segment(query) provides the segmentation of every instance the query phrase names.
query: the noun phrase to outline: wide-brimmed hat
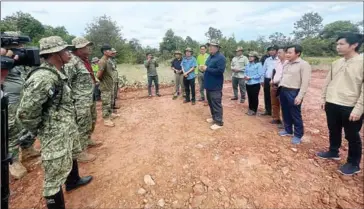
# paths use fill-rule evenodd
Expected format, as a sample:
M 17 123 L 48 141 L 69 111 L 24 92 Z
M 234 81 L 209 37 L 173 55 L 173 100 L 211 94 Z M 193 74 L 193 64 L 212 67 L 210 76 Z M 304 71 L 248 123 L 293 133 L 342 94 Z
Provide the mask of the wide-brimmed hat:
M 117 53 L 116 49 L 115 48 L 111 48 L 112 53 Z
M 72 40 L 72 45 L 74 45 L 76 49 L 84 48 L 85 47 L 89 45 L 93 46 L 92 45 L 94 44 L 86 39 L 87 38 L 81 37 L 77 37 Z
M 194 51 L 189 47 L 188 47 L 184 50 L 185 54 L 187 51 L 192 52 Z
M 57 36 L 51 36 L 49 37 L 48 37 L 40 39 L 39 44 L 40 42 L 40 55 L 47 54 L 56 53 L 61 51 L 65 49 L 69 49 L 70 50 L 74 48 L 74 46 L 67 44 L 61 37 Z
M 243 51 L 243 47 L 237 47 L 237 50 L 236 48 L 235 52 L 242 51 Z
M 182 55 L 181 51 L 176 50 L 174 53 L 174 55 L 178 54 Z
M 91 61 L 92 62 L 98 62 L 99 60 L 99 58 L 97 57 L 93 57 Z
M 221 48 L 219 40 L 211 40 L 206 44 L 209 48 L 210 45 L 220 47 Z
M 249 52 L 248 56 L 251 57 L 255 57 L 259 58 L 259 53 L 255 51 L 250 51 L 252 52 Z

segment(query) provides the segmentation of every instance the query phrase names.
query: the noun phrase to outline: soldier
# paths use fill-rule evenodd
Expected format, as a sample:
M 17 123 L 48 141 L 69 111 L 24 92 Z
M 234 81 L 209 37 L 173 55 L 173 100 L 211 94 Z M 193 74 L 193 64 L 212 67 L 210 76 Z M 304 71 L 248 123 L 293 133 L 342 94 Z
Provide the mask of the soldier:
M 105 45 L 101 47 L 101 51 L 103 55 L 99 62 L 99 70 L 97 74 L 97 77 L 100 81 L 100 88 L 102 96 L 101 95 L 102 103 L 102 116 L 104 120 L 104 124 L 105 126 L 114 127 L 115 125 L 112 121 L 112 119 L 118 117 L 119 115 L 112 112 L 112 103 L 114 88 L 113 71 L 113 67 L 110 61 L 109 60 L 112 56 L 112 49 L 109 45 Z
M 17 117 L 25 128 L 31 132 L 36 134 L 41 143 L 41 156 L 45 174 L 43 196 L 45 197 L 48 209 L 64 209 L 65 205 L 62 188 L 62 184 L 66 184 L 66 191 L 70 191 L 87 184 L 92 180 L 92 176 L 80 178 L 78 169 L 77 154 L 81 152 L 79 141 L 79 135 L 75 118 L 76 112 L 66 74 L 63 68 L 65 64 L 69 62 L 71 58 L 69 51 L 71 46 L 64 42 L 58 35 L 40 39 L 40 54 L 44 59 L 44 63 L 38 68 L 30 72 L 24 85 L 23 94 L 17 113 Z
M 65 71 L 67 74 L 72 92 L 72 97 L 75 102 L 76 115 L 76 119 L 78 126 L 78 130 L 80 134 L 80 144 L 83 151 L 78 158 L 78 162 L 89 162 L 95 160 L 95 156 L 91 154 L 88 154 L 86 150 L 88 146 L 96 146 L 102 144 L 91 139 L 91 135 L 93 131 L 97 116 L 96 113 L 96 102 L 94 99 L 93 93 L 96 81 L 90 64 L 88 58 L 91 52 L 93 43 L 82 37 L 78 37 L 72 40 L 72 44 L 75 47 L 71 55 L 71 59 L 65 66 Z
M 3 84 L 4 90 L 7 94 L 9 99 L 8 111 L 9 139 L 9 153 L 11 153 L 13 157 L 13 163 L 9 167 L 10 173 L 15 179 L 19 179 L 23 177 L 27 172 L 26 168 L 22 165 L 21 160 L 23 161 L 29 158 L 34 157 L 40 156 L 40 152 L 34 149 L 33 144 L 35 140 L 35 137 L 23 128 L 15 116 L 20 101 L 22 88 L 25 81 L 26 76 L 29 70 L 28 67 L 22 66 L 16 66 L 9 70 L 8 74 L 5 79 Z M 6 36 L 10 36 L 17 37 L 21 33 L 17 32 L 10 31 L 5 33 Z M 23 48 L 22 44 L 14 43 L 13 48 Z M 19 147 L 21 148 L 22 158 L 20 161 L 19 157 Z
M 114 80 L 113 94 L 112 105 L 113 111 L 114 113 L 118 112 L 115 110 L 120 109 L 120 106 L 116 105 L 116 101 L 118 97 L 119 79 L 117 68 L 117 64 L 115 58 L 117 54 L 117 51 L 113 48 L 111 49 L 112 53 L 112 57 L 109 60 L 113 67 L 113 82 Z
M 99 58 L 95 57 L 93 58 L 92 59 L 92 67 L 96 81 L 96 83 L 94 91 L 94 96 L 96 101 L 100 101 L 101 99 L 101 93 L 99 89 L 99 81 L 97 77 L 97 73 L 99 69 L 98 62 L 99 62 Z

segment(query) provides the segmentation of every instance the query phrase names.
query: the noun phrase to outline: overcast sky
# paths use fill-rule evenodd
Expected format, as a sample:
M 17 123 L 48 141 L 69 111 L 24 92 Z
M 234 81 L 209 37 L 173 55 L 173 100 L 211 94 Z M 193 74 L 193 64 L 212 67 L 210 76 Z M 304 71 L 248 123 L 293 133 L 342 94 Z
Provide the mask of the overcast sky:
M 210 26 L 220 29 L 225 36 L 235 35 L 236 39 L 254 40 L 261 35 L 268 36 L 275 32 L 281 32 L 288 36 L 292 31 L 294 23 L 305 13 L 312 11 L 318 12 L 323 18 L 325 24 L 338 20 L 350 20 L 356 23 L 363 19 L 363 2 L 358 2 L 111 2 L 17 2 L 1 2 L 1 18 L 20 10 L 30 14 L 44 24 L 55 26 L 65 26 L 69 33 L 78 36 L 83 35 L 86 24 L 92 22 L 93 18 L 105 14 L 111 17 L 122 29 L 123 36 L 128 39 L 135 38 L 139 39 L 142 45 L 147 46 L 158 47 L 167 29 L 172 28 L 176 35 L 184 37 L 189 36 L 201 42 L 206 41 L 205 33 Z

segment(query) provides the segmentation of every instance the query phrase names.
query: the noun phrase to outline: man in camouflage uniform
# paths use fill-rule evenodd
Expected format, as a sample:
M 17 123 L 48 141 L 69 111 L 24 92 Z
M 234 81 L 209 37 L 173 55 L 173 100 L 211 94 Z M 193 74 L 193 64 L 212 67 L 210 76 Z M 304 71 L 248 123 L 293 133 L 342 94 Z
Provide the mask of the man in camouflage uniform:
M 34 157 L 40 156 L 40 152 L 34 149 L 33 145 L 36 137 L 29 132 L 23 128 L 15 116 L 20 101 L 22 89 L 27 75 L 31 68 L 24 66 L 16 66 L 9 70 L 8 74 L 3 83 L 4 91 L 8 96 L 9 100 L 8 111 L 9 142 L 9 153 L 11 153 L 13 158 L 13 163 L 9 167 L 10 174 L 16 179 L 22 178 L 27 172 L 26 168 L 22 165 L 21 160 L 23 161 L 29 158 Z M 16 37 L 20 35 L 20 32 L 8 31 L 10 32 L 5 32 L 5 36 L 11 36 Z M 14 44 L 11 48 L 23 48 L 22 44 Z M 22 159 L 19 159 L 19 146 L 21 149 L 21 153 Z
M 42 164 L 44 168 L 44 187 L 43 196 L 45 197 L 48 209 L 64 209 L 65 205 L 62 188 L 62 184 L 66 183 L 66 191 L 70 191 L 79 187 L 87 184 L 92 180 L 92 176 L 89 176 L 81 178 L 78 171 L 77 154 L 81 152 L 77 123 L 75 118 L 76 112 L 66 74 L 63 68 L 66 63 L 70 61 L 69 45 L 58 36 L 53 36 L 40 39 L 40 54 L 45 60 L 41 67 L 34 70 L 30 73 L 24 85 L 23 94 L 17 112 L 17 116 L 23 127 L 35 134 L 40 141 L 42 153 L 41 151 Z
M 102 103 L 102 115 L 104 122 L 105 127 L 106 126 L 113 127 L 116 125 L 111 120 L 115 118 L 120 116 L 119 115 L 112 112 L 112 106 L 114 90 L 114 78 L 113 80 L 114 73 L 114 69 L 112 64 L 109 60 L 113 55 L 112 49 L 109 45 L 105 45 L 101 47 L 101 51 L 103 55 L 103 56 L 99 61 L 99 70 L 97 74 L 97 78 L 98 78 L 100 82 L 100 86 Z
M 99 62 L 99 58 L 95 57 L 93 57 L 91 63 L 92 61 L 92 65 L 91 65 L 93 70 L 96 81 L 96 83 L 94 91 L 94 96 L 96 101 L 100 101 L 101 99 L 101 94 L 99 88 L 99 81 L 97 77 L 97 73 L 99 69 L 98 62 Z
M 113 73 L 114 89 L 113 93 L 112 104 L 113 111 L 114 113 L 118 112 L 116 110 L 121 108 L 116 103 L 116 101 L 118 97 L 119 82 L 119 78 L 117 68 L 117 64 L 116 59 L 117 51 L 113 48 L 111 49 L 112 53 L 112 57 L 109 60 L 109 61 L 113 67 Z
M 101 145 L 101 143 L 93 141 L 91 137 L 97 117 L 96 112 L 96 102 L 94 99 L 93 91 L 94 91 L 96 81 L 88 58 L 91 52 L 93 43 L 89 41 L 82 37 L 78 37 L 72 40 L 72 44 L 75 48 L 73 52 L 71 60 L 65 65 L 65 71 L 67 74 L 69 83 L 72 90 L 72 97 L 75 102 L 76 114 L 76 120 L 78 125 L 78 129 L 80 136 L 80 144 L 83 151 L 79 156 L 78 159 L 79 162 L 89 162 L 95 160 L 96 157 L 94 155 L 87 153 L 87 147 Z

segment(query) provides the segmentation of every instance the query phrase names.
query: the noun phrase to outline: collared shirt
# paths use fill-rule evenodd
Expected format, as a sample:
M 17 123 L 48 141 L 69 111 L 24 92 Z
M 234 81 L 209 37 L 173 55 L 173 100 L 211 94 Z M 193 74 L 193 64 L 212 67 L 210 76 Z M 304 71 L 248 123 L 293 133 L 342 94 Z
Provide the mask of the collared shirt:
M 201 55 L 203 54 L 199 54 L 197 58 L 197 67 L 195 71 L 196 74 L 202 74 L 205 72 L 201 72 L 199 69 L 199 67 L 206 64 L 206 60 L 208 59 L 209 55 L 208 53 L 204 53 L 206 54 Z
M 278 60 L 276 64 L 275 70 L 275 74 L 273 79 L 273 83 L 275 84 L 279 84 L 282 78 L 283 65 L 284 66 L 287 62 L 288 64 L 288 60 L 284 60 L 283 62 L 280 60 Z
M 192 68 L 196 67 L 197 66 L 197 62 L 195 57 L 191 56 L 192 57 L 185 57 L 182 59 L 182 63 L 181 64 L 183 72 L 187 72 Z M 187 80 L 190 80 L 196 77 L 194 70 L 190 72 L 187 77 Z
M 246 65 L 250 62 L 249 61 L 247 57 L 243 55 L 239 56 L 235 56 L 232 60 L 231 65 L 231 69 L 237 69 L 240 71 L 238 72 L 234 72 L 232 73 L 232 77 L 239 78 L 244 78 L 244 74 Z
M 206 70 L 204 74 L 204 88 L 209 91 L 221 91 L 223 87 L 224 78 L 224 74 L 226 66 L 226 58 L 219 52 L 215 53 L 217 54 L 211 55 L 209 56 L 206 62 L 207 69 Z
M 172 67 L 177 70 L 182 70 L 182 65 L 181 67 L 182 59 L 182 58 L 179 59 L 175 58 L 171 63 L 171 67 Z
M 156 76 L 158 75 L 157 72 L 156 68 L 159 66 L 157 62 L 153 59 L 149 60 L 151 61 L 145 60 L 144 65 L 146 67 L 147 71 L 147 75 L 150 76 Z
M 260 62 L 255 63 L 253 62 L 249 62 L 245 68 L 245 76 L 249 77 L 250 79 L 246 81 L 246 84 L 249 85 L 260 84 L 262 79 L 263 76 L 264 78 L 264 73 L 262 65 Z
M 277 56 L 273 58 L 272 56 L 268 58 L 267 58 L 264 63 L 263 67 L 264 73 L 265 78 L 272 78 L 273 70 L 275 67 L 278 60 L 278 57 Z
M 279 86 L 285 87 L 287 88 L 300 89 L 298 94 L 296 98 L 300 99 L 304 99 L 303 98 L 308 88 L 311 77 L 311 72 L 312 70 L 310 64 L 300 58 L 299 58 L 292 62 L 287 62 L 283 67 L 282 78 L 280 83 Z
M 364 93 L 364 78 L 363 59 L 363 55 L 358 55 L 347 60 L 346 61 L 344 57 L 332 63 L 332 67 L 327 76 L 324 84 L 322 96 L 322 102 L 327 102 L 343 106 L 354 107 L 352 112 L 360 117 L 363 113 Z
M 104 55 L 100 60 L 98 64 L 99 64 L 99 71 L 103 71 L 103 74 L 101 79 L 100 80 L 100 90 L 103 91 L 111 91 L 113 88 L 113 67 L 112 65 Z

